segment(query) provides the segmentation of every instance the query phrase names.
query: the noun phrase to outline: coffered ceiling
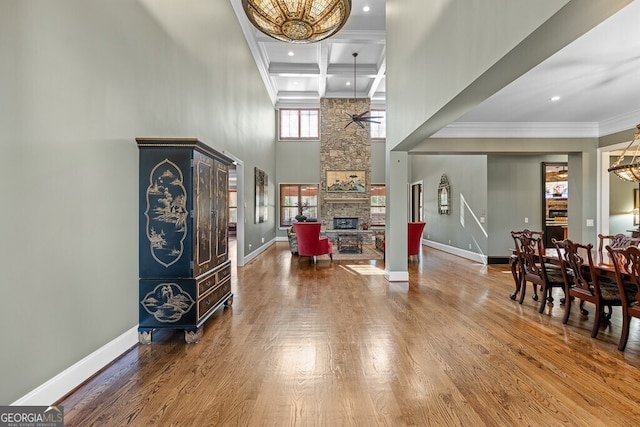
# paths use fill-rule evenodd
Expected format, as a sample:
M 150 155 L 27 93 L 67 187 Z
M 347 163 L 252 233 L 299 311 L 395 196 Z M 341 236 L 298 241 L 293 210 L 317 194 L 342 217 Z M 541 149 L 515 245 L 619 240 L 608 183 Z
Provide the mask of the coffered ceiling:
M 241 0 L 231 0 L 268 91 L 275 106 L 318 106 L 321 97 L 354 97 L 354 63 L 353 52 L 357 53 L 355 95 L 359 98 L 370 97 L 373 103 L 383 107 L 385 100 L 385 0 L 352 0 L 352 11 L 346 24 L 336 35 L 320 42 L 308 44 L 290 44 L 273 39 L 256 30 L 249 22 L 242 9 Z M 369 12 L 364 11 L 365 6 L 369 6 Z
M 634 127 L 640 119 L 640 0 L 635 0 L 631 4 L 470 111 L 436 135 L 441 136 L 501 136 L 499 129 L 520 128 L 526 123 L 529 129 L 536 129 L 541 132 L 539 136 L 549 136 L 549 128 L 559 136 L 599 136 Z M 241 0 L 231 0 L 274 106 L 318 106 L 320 97 L 354 97 L 354 52 L 358 53 L 355 97 L 370 97 L 373 106 L 385 107 L 385 0 L 353 0 L 351 16 L 341 31 L 329 39 L 313 44 L 288 44 L 265 36 L 252 26 L 242 11 Z

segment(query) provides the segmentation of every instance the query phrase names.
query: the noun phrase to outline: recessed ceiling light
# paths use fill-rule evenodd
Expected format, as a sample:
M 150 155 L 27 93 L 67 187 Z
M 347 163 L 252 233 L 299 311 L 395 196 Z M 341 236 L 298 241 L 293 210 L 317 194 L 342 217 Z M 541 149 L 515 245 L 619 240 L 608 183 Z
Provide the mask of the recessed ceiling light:
M 289 51 L 288 54 L 288 56 L 294 56 L 294 52 L 293 51 Z
M 363 7 L 363 11 L 365 12 L 369 12 L 370 11 L 370 7 L 367 5 Z
M 553 96 L 549 99 L 554 102 L 556 101 L 559 101 L 560 100 L 560 96 L 559 96 L 555 95 L 557 96 Z
M 350 80 L 349 82 L 348 80 L 346 83 L 347 86 L 350 86 L 351 84 Z

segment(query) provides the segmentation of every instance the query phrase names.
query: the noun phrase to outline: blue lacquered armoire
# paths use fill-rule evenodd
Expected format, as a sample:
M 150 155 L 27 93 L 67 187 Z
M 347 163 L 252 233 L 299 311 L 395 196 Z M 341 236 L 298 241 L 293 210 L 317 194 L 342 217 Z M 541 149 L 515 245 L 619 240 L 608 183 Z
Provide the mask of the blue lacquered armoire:
M 231 290 L 231 265 L 228 254 L 228 170 L 231 159 L 195 138 L 170 139 L 136 138 L 139 149 L 139 342 L 151 343 L 153 331 L 161 328 L 184 329 L 186 342 L 198 342 L 202 335 L 201 326 L 219 307 L 231 305 L 233 297 Z

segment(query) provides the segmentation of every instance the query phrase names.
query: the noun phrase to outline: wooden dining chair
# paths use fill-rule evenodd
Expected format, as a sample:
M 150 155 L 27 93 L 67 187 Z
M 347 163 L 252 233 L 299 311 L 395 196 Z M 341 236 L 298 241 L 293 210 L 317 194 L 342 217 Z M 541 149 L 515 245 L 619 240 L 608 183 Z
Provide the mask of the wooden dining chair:
M 521 266 L 521 290 L 520 303 L 523 302 L 526 291 L 526 283 L 531 282 L 535 292 L 536 286 L 540 286 L 542 295 L 542 300 L 540 304 L 539 313 L 543 313 L 547 303 L 553 305 L 553 298 L 551 294 L 553 288 L 560 288 L 564 290 L 565 284 L 561 269 L 550 266 L 544 261 L 543 232 L 531 233 L 527 233 L 523 232 L 513 238 L 516 243 L 516 248 Z
M 615 269 L 615 275 L 622 303 L 622 315 L 623 319 L 621 335 L 618 346 L 619 350 L 624 351 L 629 337 L 630 323 L 632 317 L 640 318 L 640 249 L 636 246 L 632 246 L 617 249 L 606 246 Z
M 524 296 L 522 293 L 522 289 L 524 284 L 522 279 L 524 275 L 522 271 L 523 260 L 522 237 L 524 234 L 530 235 L 534 233 L 542 235 L 542 232 L 533 232 L 527 229 L 516 231 L 511 231 L 511 235 L 514 242 L 514 249 L 509 262 L 516 287 L 515 291 L 510 295 L 510 299 L 515 300 L 520 292 L 519 304 L 523 304 Z M 532 299 L 538 302 L 537 285 L 533 284 L 533 292 Z
M 580 300 L 580 312 L 586 317 L 589 312 L 583 308 L 584 301 L 589 302 L 595 305 L 595 314 L 591 334 L 591 338 L 596 338 L 602 324 L 608 324 L 611 316 L 613 306 L 622 306 L 622 302 L 616 282 L 598 274 L 594 263 L 592 254 L 593 244 L 584 245 L 567 239 L 560 241 L 552 240 L 557 249 L 565 285 L 565 312 L 562 323 L 567 325 L 572 305 L 572 301 L 575 297 Z M 608 306 L 608 313 L 603 309 Z
M 627 236 L 621 233 L 614 235 L 606 235 L 598 234 L 599 243 L 598 250 L 599 253 L 603 253 L 604 247 L 609 246 L 614 249 L 621 248 L 625 248 L 629 246 L 638 246 L 640 242 L 640 238 L 636 238 Z

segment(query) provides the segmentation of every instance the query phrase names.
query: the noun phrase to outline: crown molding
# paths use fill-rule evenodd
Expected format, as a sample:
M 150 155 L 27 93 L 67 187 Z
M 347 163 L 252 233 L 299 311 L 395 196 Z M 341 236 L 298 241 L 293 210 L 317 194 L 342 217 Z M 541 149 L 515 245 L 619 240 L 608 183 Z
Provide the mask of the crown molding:
M 611 134 L 622 131 L 635 128 L 640 121 L 640 110 L 636 110 L 610 119 L 605 120 L 600 123 L 600 136 L 610 135 Z
M 596 138 L 600 136 L 598 123 L 589 122 L 581 123 L 569 122 L 565 123 L 547 122 L 491 122 L 487 123 L 481 122 L 462 122 L 458 123 L 452 123 L 431 136 L 431 138 L 574 138 L 578 137 L 591 138 Z

